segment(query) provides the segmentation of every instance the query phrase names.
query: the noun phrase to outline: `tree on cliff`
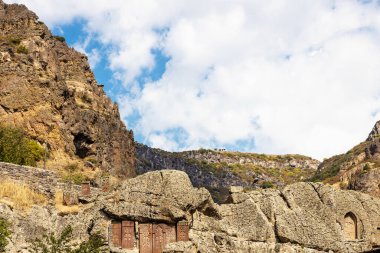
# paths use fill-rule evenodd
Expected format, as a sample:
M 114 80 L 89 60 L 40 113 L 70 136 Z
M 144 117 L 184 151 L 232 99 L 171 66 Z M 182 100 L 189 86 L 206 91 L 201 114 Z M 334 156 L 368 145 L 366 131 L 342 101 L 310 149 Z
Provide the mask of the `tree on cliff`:
M 22 130 L 14 127 L 4 125 L 0 125 L 0 161 L 12 163 L 21 165 L 36 166 L 37 161 L 41 160 L 44 154 L 44 150 L 42 146 L 37 142 L 31 139 L 27 138 L 24 134 Z

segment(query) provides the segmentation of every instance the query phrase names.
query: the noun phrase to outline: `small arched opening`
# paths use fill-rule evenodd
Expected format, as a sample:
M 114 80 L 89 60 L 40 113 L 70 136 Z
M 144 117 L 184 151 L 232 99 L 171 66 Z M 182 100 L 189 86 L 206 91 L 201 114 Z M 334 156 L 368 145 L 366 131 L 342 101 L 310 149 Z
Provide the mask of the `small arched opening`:
M 344 236 L 346 240 L 357 240 L 358 238 L 358 226 L 357 217 L 351 212 L 350 212 L 346 214 L 344 218 L 344 222 L 343 226 Z

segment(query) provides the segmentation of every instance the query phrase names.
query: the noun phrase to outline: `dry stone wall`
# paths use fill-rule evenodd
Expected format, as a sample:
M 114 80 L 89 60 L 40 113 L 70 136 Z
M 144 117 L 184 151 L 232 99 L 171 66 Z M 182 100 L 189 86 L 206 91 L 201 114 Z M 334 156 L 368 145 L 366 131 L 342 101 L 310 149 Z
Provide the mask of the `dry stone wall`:
M 74 185 L 63 181 L 62 179 L 56 172 L 33 167 L 23 166 L 12 164 L 0 162 L 0 179 L 6 179 L 21 183 L 25 183 L 32 189 L 40 193 L 44 194 L 50 198 L 54 198 L 56 190 L 60 190 L 73 196 L 83 196 L 83 186 L 78 185 Z M 91 195 L 95 195 L 102 191 L 102 189 L 95 187 L 89 187 Z

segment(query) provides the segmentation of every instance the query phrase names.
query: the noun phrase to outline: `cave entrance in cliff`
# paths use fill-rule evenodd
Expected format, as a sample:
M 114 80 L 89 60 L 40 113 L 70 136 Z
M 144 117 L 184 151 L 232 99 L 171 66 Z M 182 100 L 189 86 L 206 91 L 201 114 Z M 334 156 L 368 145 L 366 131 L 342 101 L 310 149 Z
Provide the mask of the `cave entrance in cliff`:
M 357 240 L 358 238 L 358 233 L 357 218 L 351 211 L 344 216 L 344 221 L 343 228 L 344 236 L 346 240 Z

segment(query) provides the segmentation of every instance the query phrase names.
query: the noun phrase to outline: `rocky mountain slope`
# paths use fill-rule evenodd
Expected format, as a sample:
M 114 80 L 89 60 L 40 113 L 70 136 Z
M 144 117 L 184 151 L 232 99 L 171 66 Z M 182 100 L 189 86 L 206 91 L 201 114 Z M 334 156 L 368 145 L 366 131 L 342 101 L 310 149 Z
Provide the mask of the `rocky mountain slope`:
M 135 163 L 133 137 L 132 131 L 128 131 L 120 118 L 118 108 L 105 94 L 101 85 L 97 83 L 88 63 L 86 56 L 68 47 L 62 37 L 53 36 L 46 26 L 38 18 L 35 14 L 22 5 L 7 5 L 0 0 L 0 122 L 18 127 L 24 130 L 28 136 L 42 144 L 46 143 L 49 149 L 49 156 L 47 167 L 53 169 L 58 169 L 72 163 L 91 168 L 97 167 L 110 174 L 126 177 L 133 176 Z
M 225 201 L 228 195 L 228 186 L 241 186 L 247 189 L 281 187 L 291 183 L 302 181 L 314 175 L 319 164 L 319 161 L 300 155 L 270 155 L 223 151 L 207 150 L 203 150 L 180 152 L 168 152 L 158 149 L 154 149 L 144 145 L 136 143 L 137 173 L 141 174 L 152 170 L 173 169 L 184 171 L 188 174 L 193 184 L 198 187 L 206 187 L 212 194 L 215 200 L 219 202 Z
M 321 181 L 332 184 L 342 189 L 349 189 L 361 191 L 375 196 L 380 197 L 380 134 L 379 136 L 380 128 L 380 121 L 375 124 L 375 125 L 368 137 L 365 141 L 359 144 L 344 154 L 334 156 L 324 161 L 319 167 L 316 174 L 313 178 L 314 181 Z

